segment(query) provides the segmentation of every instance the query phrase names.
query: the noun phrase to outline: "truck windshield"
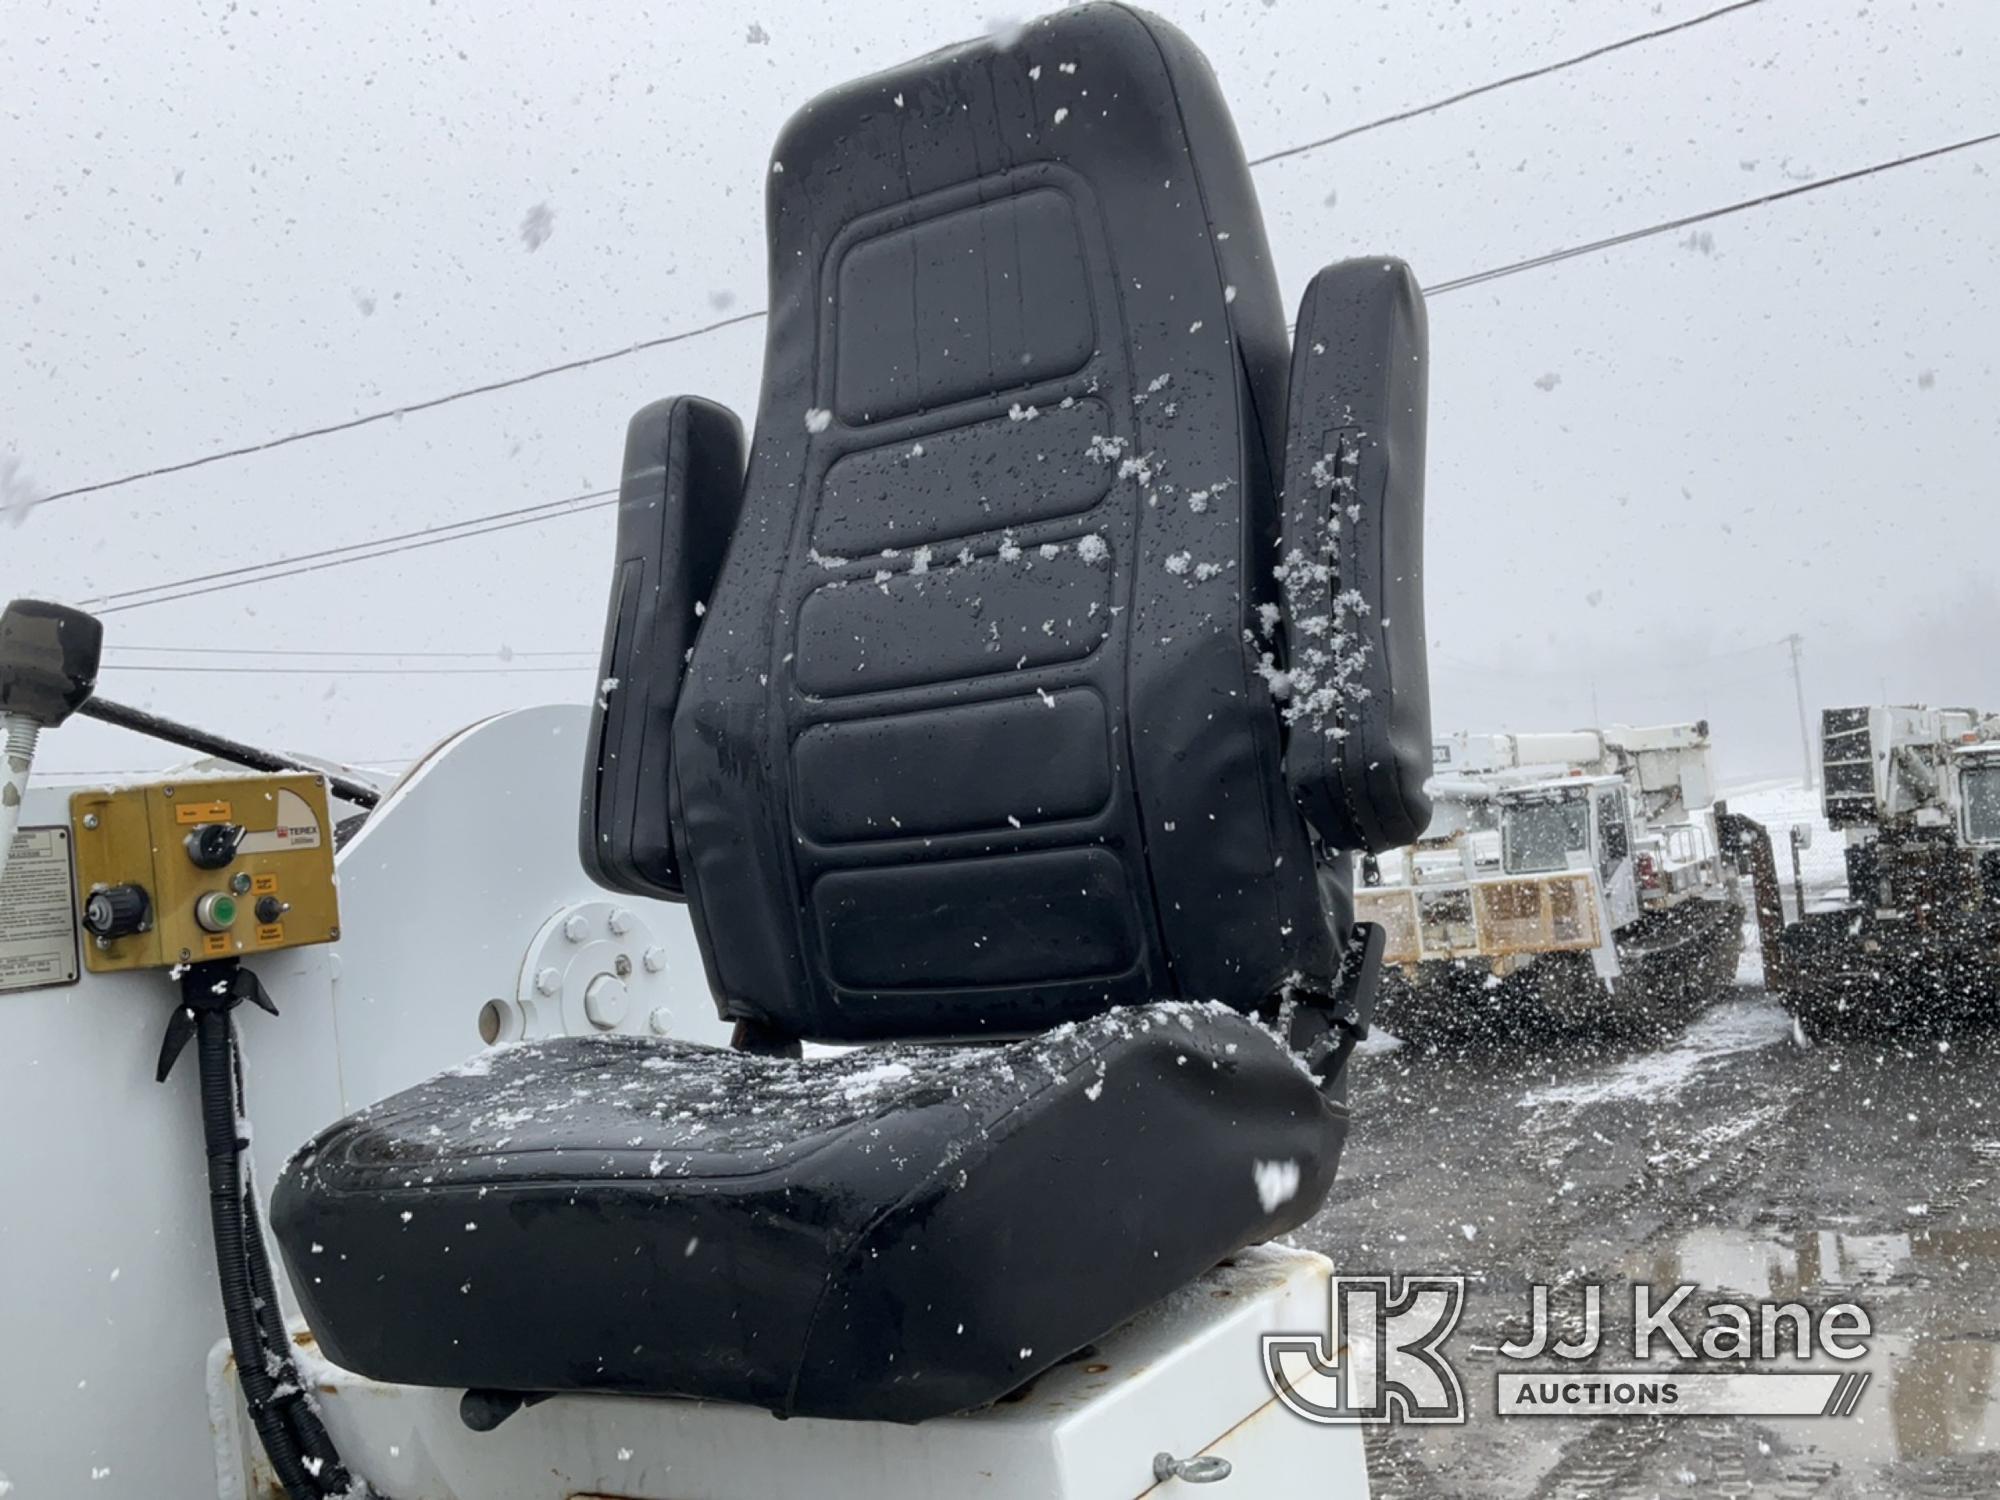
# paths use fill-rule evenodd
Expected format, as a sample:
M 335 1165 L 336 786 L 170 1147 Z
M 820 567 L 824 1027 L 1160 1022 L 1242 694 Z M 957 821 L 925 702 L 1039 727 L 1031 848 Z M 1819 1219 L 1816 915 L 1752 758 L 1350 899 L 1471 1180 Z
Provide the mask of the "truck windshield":
M 1508 873 L 1530 873 L 1564 869 L 1569 851 L 1582 851 L 1588 848 L 1588 809 L 1580 799 L 1557 801 L 1524 802 L 1507 805 L 1502 814 L 1503 864 Z
M 1966 767 L 1962 777 L 1965 805 L 1966 833 L 1969 841 L 1980 843 L 2000 843 L 2000 762 Z

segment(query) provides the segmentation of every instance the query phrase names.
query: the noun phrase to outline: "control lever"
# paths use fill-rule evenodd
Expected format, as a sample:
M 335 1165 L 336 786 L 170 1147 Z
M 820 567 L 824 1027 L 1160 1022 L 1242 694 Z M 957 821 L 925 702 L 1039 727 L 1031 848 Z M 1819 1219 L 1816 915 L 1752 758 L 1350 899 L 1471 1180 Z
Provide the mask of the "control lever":
M 95 618 L 81 611 L 44 601 L 14 600 L 0 615 L 0 764 L 0 877 L 4 872 L 18 825 L 40 731 L 60 726 L 93 694 L 101 656 L 102 626 Z
M 0 730 L 5 736 L 4 787 L 0 794 L 0 875 L 4 869 L 39 730 L 58 726 L 74 713 L 263 772 L 302 771 L 323 775 L 332 791 L 353 805 L 372 810 L 382 799 L 376 788 L 307 764 L 299 757 L 272 752 L 95 695 L 103 634 L 101 621 L 82 611 L 44 601 L 14 600 L 0 616 Z

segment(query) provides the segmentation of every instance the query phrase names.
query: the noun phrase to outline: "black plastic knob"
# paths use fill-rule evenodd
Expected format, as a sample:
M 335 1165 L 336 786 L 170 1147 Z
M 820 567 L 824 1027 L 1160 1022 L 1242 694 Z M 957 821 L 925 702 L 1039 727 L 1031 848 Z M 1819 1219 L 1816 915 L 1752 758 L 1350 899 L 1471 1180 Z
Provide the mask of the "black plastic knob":
M 258 924 L 269 925 L 277 923 L 289 906 L 275 895 L 266 895 L 259 898 L 255 904 L 254 913 Z
M 33 600 L 13 600 L 0 615 L 0 713 L 23 716 L 44 728 L 56 728 L 92 696 L 100 663 L 102 625 L 92 616 L 64 606 Z
M 128 884 L 107 887 L 90 893 L 84 905 L 83 926 L 95 937 L 110 941 L 145 931 L 151 926 L 151 904 L 149 895 L 143 887 Z
M 185 845 L 188 856 L 195 866 L 204 870 L 215 870 L 224 868 L 234 861 L 245 831 L 242 826 L 210 823 L 197 826 L 186 836 Z

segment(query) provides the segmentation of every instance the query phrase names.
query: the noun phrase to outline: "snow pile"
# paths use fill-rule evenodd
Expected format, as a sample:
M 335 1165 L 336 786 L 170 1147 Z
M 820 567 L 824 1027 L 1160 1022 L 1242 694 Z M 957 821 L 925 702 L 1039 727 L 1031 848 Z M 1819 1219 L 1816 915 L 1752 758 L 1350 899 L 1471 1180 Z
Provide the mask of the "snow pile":
M 1791 1017 L 1776 1003 L 1725 1003 L 1708 1012 L 1669 1048 L 1635 1057 L 1599 1075 L 1527 1092 L 1518 1102 L 1524 1109 L 1554 1106 L 1573 1109 L 1619 1101 L 1652 1102 L 1676 1097 L 1695 1079 L 1726 1058 L 1789 1040 L 1792 1029 Z

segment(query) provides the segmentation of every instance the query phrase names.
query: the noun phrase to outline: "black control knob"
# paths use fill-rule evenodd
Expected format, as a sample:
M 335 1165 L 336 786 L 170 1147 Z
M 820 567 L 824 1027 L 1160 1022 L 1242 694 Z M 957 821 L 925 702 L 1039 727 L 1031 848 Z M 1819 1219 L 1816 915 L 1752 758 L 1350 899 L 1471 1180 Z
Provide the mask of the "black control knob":
M 254 913 L 258 924 L 269 925 L 277 923 L 290 906 L 275 895 L 266 895 L 259 898 L 255 904 Z
M 242 826 L 212 823 L 197 826 L 186 836 L 185 845 L 189 859 L 198 868 L 205 870 L 223 869 L 234 861 L 245 832 Z
M 86 900 L 82 924 L 93 936 L 108 941 L 146 931 L 151 925 L 151 904 L 149 895 L 143 887 L 128 884 L 108 887 L 92 892 Z

